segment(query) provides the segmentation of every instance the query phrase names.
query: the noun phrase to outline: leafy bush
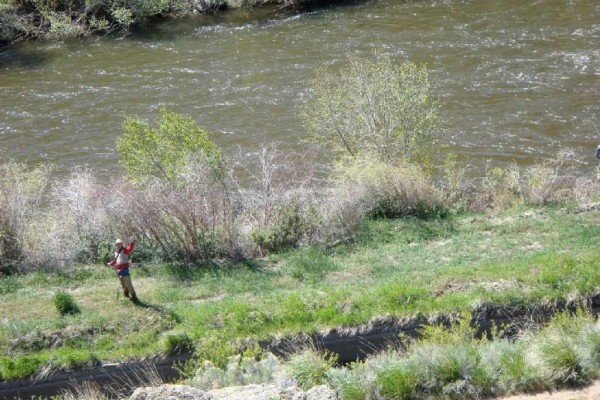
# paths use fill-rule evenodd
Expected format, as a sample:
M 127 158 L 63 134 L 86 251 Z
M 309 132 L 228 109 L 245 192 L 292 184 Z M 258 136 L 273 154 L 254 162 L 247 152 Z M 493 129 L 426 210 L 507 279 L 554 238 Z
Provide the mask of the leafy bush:
M 215 169 L 217 175 L 221 166 L 221 152 L 208 136 L 208 132 L 199 126 L 190 118 L 162 108 L 159 112 L 160 116 L 155 129 L 147 123 L 136 118 L 127 118 L 124 124 L 124 135 L 117 139 L 117 151 L 120 156 L 120 162 L 133 182 L 140 183 L 146 183 L 152 178 L 169 181 L 175 187 L 176 180 L 189 163 L 191 158 L 199 155 L 203 155 L 207 164 Z
M 350 156 L 369 155 L 380 161 L 391 163 L 407 159 L 420 160 L 429 159 L 439 130 L 438 103 L 430 96 L 430 86 L 426 69 L 409 62 L 396 65 L 387 56 L 375 61 L 368 59 L 352 59 L 349 65 L 335 74 L 322 69 L 313 80 L 311 85 L 315 96 L 304 105 L 302 113 L 306 128 L 313 139 L 328 144 L 339 153 L 345 153 Z
M 44 37 L 50 39 L 59 39 L 77 37 L 83 35 L 85 31 L 83 26 L 77 23 L 67 13 L 48 11 L 43 11 L 42 15 L 49 25 L 49 29 L 44 33 Z
M 194 10 L 193 3 L 186 0 L 132 0 L 128 1 L 118 0 L 90 0 L 54 1 L 39 0 L 33 1 L 15 1 L 7 0 L 0 5 L 0 40 L 10 41 L 28 37 L 45 37 L 55 39 L 87 35 L 94 31 L 109 32 L 116 30 L 126 30 L 135 25 L 141 25 L 151 18 L 168 14 L 189 14 Z
M 250 234 L 253 242 L 259 246 L 261 253 L 264 251 L 273 252 L 284 250 L 298 245 L 307 236 L 316 229 L 316 209 L 312 208 L 306 212 L 299 207 L 296 203 L 283 206 L 278 212 L 274 212 L 276 215 L 271 222 L 270 226 L 255 229 Z
M 80 313 L 80 310 L 73 297 L 69 293 L 62 291 L 60 291 L 55 294 L 53 299 L 55 307 L 59 313 L 63 316 L 67 315 L 71 315 Z

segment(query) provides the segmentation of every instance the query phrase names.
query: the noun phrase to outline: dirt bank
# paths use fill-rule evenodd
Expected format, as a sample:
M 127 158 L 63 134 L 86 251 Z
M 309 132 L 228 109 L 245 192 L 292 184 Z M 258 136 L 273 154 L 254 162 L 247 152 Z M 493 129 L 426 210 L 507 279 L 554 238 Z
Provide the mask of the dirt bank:
M 550 393 L 546 392 L 533 395 L 520 395 L 501 398 L 497 400 L 600 400 L 600 381 L 596 381 L 591 385 L 585 388 L 574 390 L 563 390 Z

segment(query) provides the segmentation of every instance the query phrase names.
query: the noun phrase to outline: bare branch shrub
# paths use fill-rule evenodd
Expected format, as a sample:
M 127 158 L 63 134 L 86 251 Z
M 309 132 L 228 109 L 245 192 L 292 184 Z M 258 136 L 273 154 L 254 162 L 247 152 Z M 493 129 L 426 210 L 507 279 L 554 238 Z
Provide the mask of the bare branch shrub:
M 460 164 L 455 155 L 449 154 L 446 158 L 443 166 L 441 180 L 439 185 L 446 203 L 448 206 L 452 206 L 456 208 L 467 208 L 474 192 L 474 180 L 468 177 L 469 169 L 467 165 Z
M 487 171 L 471 201 L 471 210 L 482 210 L 490 208 L 502 210 L 518 203 L 542 205 L 575 198 L 574 190 L 576 185 L 574 152 L 567 150 L 562 150 L 553 158 L 546 159 L 531 166 L 523 169 L 514 164 L 505 169 L 495 168 Z
M 316 232 L 320 220 L 316 188 L 315 153 L 282 153 L 275 142 L 264 146 L 260 154 L 258 168 L 245 167 L 244 172 L 248 181 L 248 188 L 242 188 L 238 180 L 238 202 L 242 210 L 236 218 L 245 234 L 249 235 L 256 245 L 259 254 L 295 246 L 305 241 L 310 241 Z
M 596 176 L 592 177 L 581 177 L 575 180 L 575 185 L 573 191 L 574 197 L 577 203 L 581 206 L 600 201 L 600 180 Z
M 124 204 L 117 207 L 123 212 L 122 222 L 156 242 L 162 250 L 165 256 L 178 258 L 188 262 L 206 260 L 219 256 L 235 256 L 238 251 L 236 247 L 237 233 L 232 221 L 231 202 L 229 196 L 227 180 L 221 171 L 217 171 L 205 156 L 200 155 L 189 160 L 176 179 L 177 185 L 165 180 L 155 179 L 139 190 L 130 190 L 122 196 Z M 123 185 L 120 190 L 128 190 Z
M 66 232 L 63 236 L 69 236 L 72 249 L 75 253 L 73 258 L 80 262 L 95 260 L 98 254 L 98 244 L 105 239 L 109 233 L 108 223 L 109 219 L 106 206 L 106 198 L 109 193 L 109 188 L 101 184 L 90 171 L 76 171 L 67 179 L 65 183 L 55 188 L 53 212 L 60 221 Z
M 352 235 L 366 217 L 383 217 L 390 218 L 409 215 L 416 215 L 422 217 L 426 217 L 445 212 L 445 206 L 442 201 L 440 193 L 433 185 L 430 179 L 421 169 L 414 165 L 406 163 L 392 165 L 370 158 L 361 158 L 357 159 L 347 159 L 337 164 L 333 172 L 331 193 L 326 202 L 327 206 L 325 224 L 329 232 L 324 232 L 326 237 L 347 237 Z
M 40 215 L 40 206 L 43 200 L 44 193 L 49 183 L 49 178 L 52 167 L 45 165 L 30 170 L 26 165 L 10 162 L 0 166 L 0 274 L 16 272 L 25 260 L 26 237 L 30 226 L 36 222 Z
M 553 158 L 544 160 L 528 168 L 525 173 L 522 185 L 522 194 L 526 203 L 531 204 L 546 204 L 562 200 L 573 197 L 574 176 L 575 158 L 574 152 L 567 150 L 562 150 Z
M 487 170 L 485 175 L 480 181 L 476 191 L 472 194 L 469 207 L 472 211 L 483 211 L 489 209 L 495 209 L 500 210 L 508 208 L 518 202 L 522 201 L 521 192 L 521 171 L 516 164 L 512 164 L 509 168 L 505 169 L 499 168 L 494 168 Z

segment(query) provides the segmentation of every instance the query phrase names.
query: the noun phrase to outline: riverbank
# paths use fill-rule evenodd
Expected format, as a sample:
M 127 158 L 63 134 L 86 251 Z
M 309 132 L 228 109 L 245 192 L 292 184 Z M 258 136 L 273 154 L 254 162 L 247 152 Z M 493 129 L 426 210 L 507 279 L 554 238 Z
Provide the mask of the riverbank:
M 309 2 L 302 0 L 175 0 L 161 1 L 157 0 L 128 2 L 110 1 L 48 1 L 32 2 L 16 0 L 9 0 L 0 4 L 0 43 L 9 43 L 23 40 L 40 38 L 57 40 L 86 36 L 93 34 L 116 34 L 120 36 L 132 30 L 146 27 L 160 21 L 171 19 L 188 18 L 197 15 L 210 15 L 230 9 L 264 7 L 271 7 L 280 9 L 290 9 L 297 8 Z
M 598 290 L 600 276 L 596 266 L 600 257 L 595 245 L 600 214 L 595 208 L 580 213 L 577 207 L 518 207 L 499 214 L 465 213 L 442 219 L 423 220 L 415 218 L 370 221 L 364 225 L 357 242 L 326 249 L 307 247 L 240 264 L 225 263 L 193 268 L 147 263 L 135 264 L 132 269 L 133 279 L 144 307 L 137 307 L 118 295 L 116 278 L 111 270 L 100 265 L 81 265 L 54 272 L 37 272 L 6 277 L 1 280 L 0 348 L 5 356 L 0 358 L 0 376 L 5 380 L 69 370 L 110 361 L 116 362 L 193 349 L 199 360 L 209 359 L 218 365 L 224 365 L 228 357 L 241 351 L 249 355 L 259 350 L 250 343 L 257 341 L 365 324 L 377 316 L 407 317 L 412 315 L 472 311 L 474 307 L 530 305 L 544 301 L 550 303 L 559 299 L 582 299 Z M 63 316 L 48 307 L 57 291 L 67 291 L 79 306 L 81 313 Z

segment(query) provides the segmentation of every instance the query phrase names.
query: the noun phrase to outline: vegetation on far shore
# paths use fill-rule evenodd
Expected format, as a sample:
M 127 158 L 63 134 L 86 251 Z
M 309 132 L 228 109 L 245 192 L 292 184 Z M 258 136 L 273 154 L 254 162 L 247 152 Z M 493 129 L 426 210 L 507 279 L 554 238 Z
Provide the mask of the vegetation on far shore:
M 189 16 L 196 14 L 209 14 L 229 8 L 250 8 L 267 4 L 274 4 L 288 8 L 296 7 L 302 4 L 304 0 L 135 0 L 131 1 L 117 0 L 0 0 L 0 42 L 12 42 L 32 38 L 63 39 L 95 34 L 124 33 L 136 27 L 142 26 L 153 20 Z
M 528 307 L 563 299 L 582 300 L 598 291 L 600 254 L 595 245 L 600 229 L 596 207 L 582 208 L 600 199 L 600 184 L 595 176 L 578 175 L 567 151 L 528 168 L 491 169 L 473 178 L 449 156 L 441 167 L 436 139 L 442 130 L 424 69 L 406 62 L 399 69 L 385 57 L 379 62 L 359 60 L 338 72 L 322 71 L 315 81 L 315 101 L 303 109 L 308 130 L 337 157 L 324 173 L 313 161 L 313 154 L 284 154 L 273 144 L 267 145 L 253 167 L 226 158 L 192 119 L 164 109 L 155 124 L 129 117 L 117 146 L 127 176 L 103 183 L 90 171 L 76 171 L 66 179 L 53 178 L 50 166 L 29 167 L 8 161 L 0 169 L 0 381 L 116 361 L 193 350 L 194 358 L 187 370 L 200 382 L 241 364 L 241 360 L 265 360 L 255 341 L 336 327 L 353 327 L 382 316 L 404 317 L 417 314 L 464 313 L 490 306 Z M 387 355 L 341 370 L 331 370 L 332 358 L 307 353 L 289 365 L 299 371 L 294 377 L 303 387 L 319 383 L 319 376 L 302 383 L 303 369 L 321 365 L 324 379 L 345 399 L 420 398 L 429 396 L 470 397 L 532 389 L 541 384 L 581 383 L 598 374 L 599 351 L 582 360 L 578 349 L 599 342 L 597 328 L 588 320 L 577 333 L 559 335 L 564 352 L 548 370 L 543 333 L 530 349 L 518 344 L 478 342 L 462 333 L 462 343 L 434 329 L 405 356 Z M 113 239 L 138 235 L 132 274 L 142 305 L 136 306 L 119 297 L 118 281 L 105 263 L 111 256 Z M 427 370 L 418 369 L 415 362 L 434 345 L 440 352 Z M 510 365 L 515 376 L 493 375 L 498 366 Z M 382 77 L 397 79 L 396 85 L 373 85 Z M 565 330 L 570 324 L 559 320 L 554 326 Z M 401 110 L 408 117 L 395 119 L 392 114 Z M 213 365 L 210 375 L 201 371 Z

